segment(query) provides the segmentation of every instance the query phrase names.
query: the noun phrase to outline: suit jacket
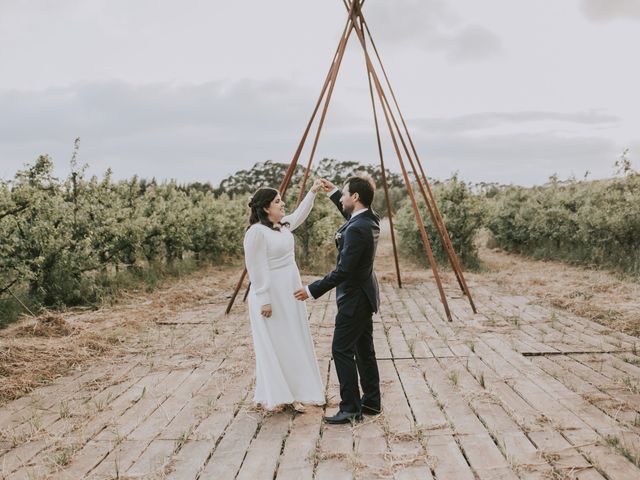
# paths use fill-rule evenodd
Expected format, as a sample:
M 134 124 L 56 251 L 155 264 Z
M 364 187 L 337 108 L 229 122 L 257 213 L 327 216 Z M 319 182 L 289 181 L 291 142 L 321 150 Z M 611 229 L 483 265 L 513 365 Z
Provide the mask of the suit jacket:
M 356 216 L 352 219 L 350 215 L 345 213 L 339 200 L 341 195 L 340 190 L 329 197 L 340 211 L 347 221 L 336 233 L 335 239 L 338 252 L 336 269 L 328 274 L 324 278 L 309 285 L 309 291 L 314 298 L 318 298 L 333 288 L 336 287 L 336 296 L 339 312 L 352 316 L 355 312 L 359 298 L 364 295 L 369 302 L 373 312 L 377 312 L 379 305 L 379 294 L 378 283 L 373 270 L 373 266 L 380 230 L 380 220 L 377 214 L 370 208 Z

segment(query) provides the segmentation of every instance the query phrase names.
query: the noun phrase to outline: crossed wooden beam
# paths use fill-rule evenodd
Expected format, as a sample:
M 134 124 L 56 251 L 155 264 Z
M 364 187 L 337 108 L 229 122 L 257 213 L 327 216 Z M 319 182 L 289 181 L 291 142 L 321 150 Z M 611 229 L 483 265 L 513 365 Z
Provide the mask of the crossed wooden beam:
M 444 247 L 460 288 L 467 298 L 474 313 L 477 311 L 444 221 L 437 205 L 423 167 L 410 134 L 376 46 L 362 11 L 362 7 L 366 0 L 342 0 L 347 11 L 348 15 L 344 29 L 314 109 L 283 180 L 279 188 L 280 194 L 284 197 L 299 161 L 301 154 L 321 105 L 322 109 L 310 154 L 301 183 L 297 203 L 301 203 L 317 147 L 348 40 L 354 30 L 363 49 L 366 66 L 385 196 L 390 226 L 398 286 L 402 287 L 393 219 L 384 162 L 376 101 L 377 96 L 399 163 L 415 215 L 419 230 L 447 318 L 452 321 L 451 313 L 438 271 L 428 236 L 416 200 L 403 155 L 408 162 L 439 238 Z M 227 315 L 231 309 L 248 271 L 245 267 L 226 309 Z M 384 79 L 391 103 L 370 56 L 367 43 L 371 46 Z

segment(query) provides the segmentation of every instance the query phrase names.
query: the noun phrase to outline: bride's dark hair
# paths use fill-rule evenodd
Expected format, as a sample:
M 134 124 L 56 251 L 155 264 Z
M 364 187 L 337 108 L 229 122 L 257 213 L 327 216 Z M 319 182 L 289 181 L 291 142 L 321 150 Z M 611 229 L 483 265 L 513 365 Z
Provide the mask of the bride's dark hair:
M 273 188 L 267 187 L 261 187 L 252 196 L 248 205 L 251 210 L 249 221 L 249 227 L 256 223 L 260 223 L 274 230 L 280 231 L 279 226 L 273 225 L 264 209 L 269 207 L 271 203 L 276 197 L 278 195 L 279 191 Z M 281 225 L 289 226 L 288 222 Z

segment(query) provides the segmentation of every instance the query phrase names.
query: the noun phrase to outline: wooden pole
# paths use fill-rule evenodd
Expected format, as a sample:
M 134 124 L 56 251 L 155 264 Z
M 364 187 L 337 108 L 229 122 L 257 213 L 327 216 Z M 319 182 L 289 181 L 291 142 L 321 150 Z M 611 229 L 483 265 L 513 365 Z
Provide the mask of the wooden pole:
M 449 321 L 452 321 L 451 313 L 448 304 L 442 285 L 425 227 L 412 189 L 411 184 L 396 138 L 390 117 L 393 117 L 393 113 L 387 106 L 386 97 L 365 46 L 365 40 L 364 35 L 357 22 L 352 10 L 352 23 L 363 48 L 368 70 L 376 88 L 382 107 L 395 150 L 397 155 L 414 211 L 418 225 L 420 234 L 427 254 L 446 315 Z M 397 123 L 394 118 L 394 124 L 397 128 Z M 396 128 L 399 135 L 402 133 Z
M 322 128 L 325 120 L 339 70 L 349 37 L 353 28 L 350 28 L 346 34 L 343 42 L 340 42 L 338 49 L 338 53 L 332 70 L 329 90 L 327 94 L 317 130 L 308 162 L 301 184 L 299 193 L 296 205 L 299 205 L 303 198 L 304 192 L 313 160 L 317 147 Z M 351 20 L 351 25 L 353 25 L 353 17 L 350 15 L 356 10 L 359 0 L 353 0 L 353 1 L 349 10 L 349 17 Z
M 32 316 L 34 317 L 36 316 L 20 299 L 14 294 L 10 288 L 8 288 L 6 289 L 15 300 Z
M 335 78 L 343 57 L 344 49 L 353 29 L 353 25 L 351 15 L 348 16 L 344 30 L 332 61 L 320 94 L 310 118 L 285 176 L 279 188 L 281 196 L 285 195 L 296 167 L 309 132 L 332 78 Z M 245 266 L 232 295 L 226 307 L 225 314 L 229 313 L 241 288 L 247 273 L 246 266 Z M 245 300 L 248 293 L 249 285 L 244 296 Z M 353 0 L 355 4 L 357 0 Z
M 422 191 L 425 202 L 430 212 L 432 219 L 447 253 L 451 264 L 459 284 L 461 288 L 467 297 L 474 313 L 478 313 L 463 274 L 461 265 L 453 247 L 446 225 L 439 210 L 415 147 L 393 89 L 380 56 L 365 19 L 360 11 L 360 20 L 366 30 L 386 82 L 408 139 L 414 156 L 419 168 L 430 199 L 433 206 L 433 211 L 423 189 Z M 419 181 L 419 177 L 414 167 L 414 173 Z
M 371 77 L 367 68 L 367 76 L 373 113 L 376 135 L 379 156 L 381 168 L 382 179 L 387 207 L 391 236 L 398 287 L 402 289 L 402 284 L 397 249 L 393 221 L 393 216 L 390 196 L 389 194 L 385 168 L 380 134 L 376 108 Z M 361 29 L 362 27 L 362 20 L 361 22 Z

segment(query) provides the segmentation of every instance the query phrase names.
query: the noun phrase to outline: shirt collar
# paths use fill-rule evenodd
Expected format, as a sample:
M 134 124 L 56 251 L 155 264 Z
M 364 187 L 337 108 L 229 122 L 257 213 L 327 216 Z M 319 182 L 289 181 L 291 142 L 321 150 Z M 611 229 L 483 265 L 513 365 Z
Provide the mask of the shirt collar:
M 354 218 L 355 216 L 360 214 L 368 210 L 368 208 L 363 208 L 353 212 L 351 215 L 350 220 Z

